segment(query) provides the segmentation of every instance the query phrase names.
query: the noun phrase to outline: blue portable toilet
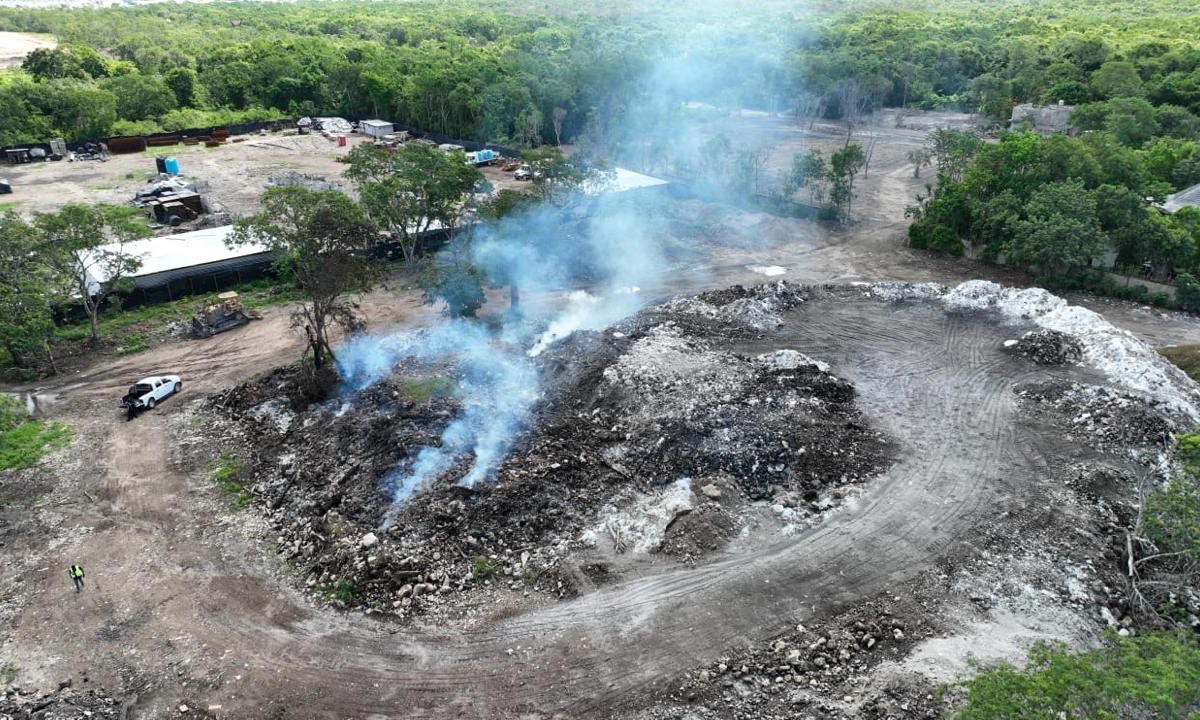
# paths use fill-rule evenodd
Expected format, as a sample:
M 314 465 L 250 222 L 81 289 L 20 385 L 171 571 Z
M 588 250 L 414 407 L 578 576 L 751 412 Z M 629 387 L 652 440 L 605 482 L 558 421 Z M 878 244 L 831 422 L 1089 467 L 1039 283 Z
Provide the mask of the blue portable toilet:
M 164 163 L 166 172 L 171 175 L 180 175 L 180 168 L 178 160 L 173 157 L 166 157 Z

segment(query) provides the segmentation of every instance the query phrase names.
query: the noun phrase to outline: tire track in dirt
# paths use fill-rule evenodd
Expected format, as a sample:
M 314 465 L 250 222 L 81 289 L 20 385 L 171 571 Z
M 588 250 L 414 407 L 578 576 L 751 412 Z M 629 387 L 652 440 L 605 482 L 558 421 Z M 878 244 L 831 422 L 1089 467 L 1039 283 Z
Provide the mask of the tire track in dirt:
M 1036 488 L 1044 462 L 1039 449 L 1014 426 L 1013 384 L 1046 372 L 1005 355 L 998 347 L 1007 334 L 988 319 L 944 314 L 938 305 L 914 304 L 891 308 L 876 302 L 823 299 L 798 311 L 783 334 L 745 352 L 791 347 L 834 364 L 835 371 L 856 384 L 865 413 L 903 445 L 903 458 L 870 489 L 859 505 L 805 534 L 743 556 L 725 557 L 695 569 L 681 569 L 603 589 L 572 601 L 549 605 L 483 630 L 457 636 L 429 631 L 384 637 L 355 622 L 266 634 L 250 612 L 231 612 L 226 626 L 238 646 L 260 648 L 253 656 L 274 674 L 309 689 L 308 711 L 332 717 L 349 711 L 392 713 L 403 705 L 406 717 L 506 717 L 527 710 L 568 712 L 573 716 L 615 716 L 642 703 L 650 689 L 732 646 L 761 639 L 794 622 L 836 610 L 930 569 L 937 558 L 972 547 L 982 531 L 980 524 L 1008 494 Z
M 889 306 L 848 291 L 818 296 L 787 317 L 788 325 L 777 336 L 736 349 L 746 354 L 790 347 L 827 362 L 858 389 L 860 406 L 873 423 L 900 442 L 900 460 L 852 506 L 808 532 L 743 554 L 722 556 L 697 568 L 681 568 L 607 587 L 568 602 L 553 603 L 475 631 L 455 633 L 430 628 L 396 630 L 384 623 L 308 608 L 301 597 L 249 568 L 225 562 L 226 549 L 201 544 L 193 568 L 162 567 L 150 596 L 180 612 L 164 612 L 125 633 L 153 633 L 154 637 L 196 636 L 246 678 L 234 700 L 224 688 L 206 697 L 239 717 L 259 717 L 273 704 L 291 708 L 289 717 L 511 718 L 526 713 L 565 713 L 571 717 L 623 717 L 686 670 L 710 661 L 731 647 L 761 641 L 791 624 L 836 611 L 930 570 L 943 556 L 972 551 L 992 514 L 1028 505 L 1021 498 L 1037 497 L 1045 462 L 1041 441 L 1015 425 L 1014 384 L 1047 372 L 1004 354 L 999 344 L 1009 333 L 984 318 L 947 314 L 932 302 Z M 124 531 L 147 542 L 161 542 L 188 506 L 186 479 L 165 470 L 165 408 L 116 429 L 108 440 L 106 479 L 116 508 L 134 523 Z M 221 360 L 219 345 L 191 345 L 181 358 L 195 368 Z M 149 582 L 136 556 L 123 558 L 129 582 Z M 126 371 L 123 366 L 89 376 L 90 392 Z M 146 698 L 134 714 L 150 717 L 163 705 Z M 194 598 L 181 600 L 176 596 L 198 584 Z M 132 449 L 144 446 L 153 452 L 139 457 Z

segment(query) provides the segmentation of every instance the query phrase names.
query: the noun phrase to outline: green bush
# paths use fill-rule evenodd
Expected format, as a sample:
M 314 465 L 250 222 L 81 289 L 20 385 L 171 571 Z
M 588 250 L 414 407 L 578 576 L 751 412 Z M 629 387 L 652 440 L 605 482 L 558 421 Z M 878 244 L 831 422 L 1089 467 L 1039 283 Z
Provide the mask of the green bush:
M 1156 489 L 1146 496 L 1143 509 L 1141 533 L 1156 546 L 1160 553 L 1176 553 L 1185 556 L 1193 562 L 1200 563 L 1200 433 L 1181 434 L 1176 441 L 1176 456 L 1184 469 L 1164 487 Z
M 1176 279 L 1176 301 L 1181 309 L 1191 312 L 1200 312 L 1200 284 L 1194 276 L 1188 273 L 1180 273 Z
M 254 498 L 243 485 L 242 478 L 244 467 L 242 461 L 229 451 L 221 456 L 213 470 L 212 475 L 214 481 L 222 491 L 230 495 L 236 508 L 242 509 L 250 505 Z
M 1126 718 L 1157 718 L 1161 720 L 1182 720 L 1195 717 L 1200 710 L 1200 646 L 1195 638 L 1185 634 L 1154 634 L 1130 638 L 1111 636 L 1096 650 L 1072 655 L 1062 644 L 1053 645 L 1039 644 L 1032 649 L 1027 667 L 1021 671 L 1007 664 L 985 671 L 963 683 L 967 693 L 965 705 L 954 716 L 960 720 L 1056 720 L 1060 718 L 1098 720 L 1122 720 Z
M 473 562 L 470 570 L 472 578 L 477 579 L 483 579 L 495 573 L 499 567 L 497 562 L 485 556 L 479 556 Z
M 340 578 L 336 583 L 332 593 L 332 597 L 343 602 L 348 603 L 352 602 L 355 598 L 356 590 L 354 584 L 349 580 L 345 578 Z
M 1196 381 L 1200 382 L 1200 345 L 1186 345 L 1160 348 L 1158 352 L 1181 369 Z
M 29 468 L 38 463 L 48 451 L 64 446 L 69 442 L 71 435 L 70 428 L 60 423 L 46 423 L 31 419 L 23 406 L 17 399 L 4 395 L 0 395 L 0 470 Z
M 952 228 L 939 223 L 928 221 L 919 221 L 911 224 L 908 230 L 910 247 L 921 249 L 926 249 L 956 256 L 962 256 L 964 250 L 961 242 Z

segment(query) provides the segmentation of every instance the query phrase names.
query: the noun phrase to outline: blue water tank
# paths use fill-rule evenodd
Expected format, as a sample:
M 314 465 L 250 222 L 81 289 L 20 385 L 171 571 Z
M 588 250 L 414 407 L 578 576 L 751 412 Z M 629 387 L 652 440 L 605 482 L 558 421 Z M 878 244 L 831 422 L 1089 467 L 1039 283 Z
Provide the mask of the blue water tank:
M 165 168 L 167 173 L 173 175 L 180 175 L 180 168 L 178 160 L 173 157 L 167 157 L 164 162 Z

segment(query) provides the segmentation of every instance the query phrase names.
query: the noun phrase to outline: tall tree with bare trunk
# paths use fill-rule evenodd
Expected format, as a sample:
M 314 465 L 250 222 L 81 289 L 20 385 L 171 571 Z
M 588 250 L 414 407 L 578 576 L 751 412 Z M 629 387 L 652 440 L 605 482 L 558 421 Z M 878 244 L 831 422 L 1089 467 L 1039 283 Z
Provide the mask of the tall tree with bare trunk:
M 306 351 L 316 369 L 322 369 L 334 357 L 329 333 L 335 325 L 349 331 L 361 324 L 349 295 L 369 289 L 376 273 L 365 252 L 376 240 L 376 230 L 367 220 L 360 207 L 339 191 L 315 191 L 300 187 L 272 187 L 262 196 L 262 211 L 238 222 L 228 242 L 233 246 L 262 243 L 276 253 L 276 269 L 294 280 L 307 299 L 293 313 L 293 326 L 304 330 L 307 342 Z

